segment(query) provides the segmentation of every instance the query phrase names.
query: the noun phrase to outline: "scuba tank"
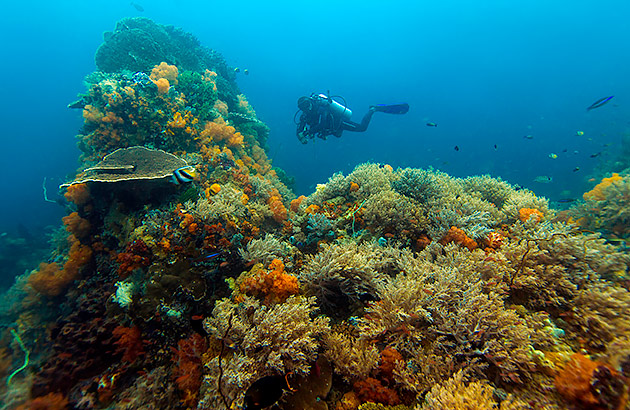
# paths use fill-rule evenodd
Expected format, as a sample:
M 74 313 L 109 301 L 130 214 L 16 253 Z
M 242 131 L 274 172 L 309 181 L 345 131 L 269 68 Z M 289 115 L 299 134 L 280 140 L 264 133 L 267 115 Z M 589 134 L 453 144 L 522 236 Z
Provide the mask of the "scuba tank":
M 351 110 L 340 103 L 336 101 L 321 92 L 316 98 L 323 100 L 330 104 L 330 107 L 333 114 L 342 118 L 346 120 L 349 120 L 352 114 Z

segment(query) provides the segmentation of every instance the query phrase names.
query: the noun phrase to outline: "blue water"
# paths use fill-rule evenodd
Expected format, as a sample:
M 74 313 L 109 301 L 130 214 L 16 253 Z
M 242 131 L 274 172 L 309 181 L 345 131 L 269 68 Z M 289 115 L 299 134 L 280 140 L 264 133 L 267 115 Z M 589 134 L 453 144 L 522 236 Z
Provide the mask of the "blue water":
M 429 1 L 320 1 L 316 2 L 256 1 L 138 1 L 145 11 L 141 13 L 127 1 L 12 2 L 3 6 L 4 21 L 0 28 L 1 82 L 0 114 L 2 121 L 0 232 L 14 232 L 19 223 L 36 233 L 45 225 L 57 224 L 65 209 L 43 199 L 42 183 L 46 177 L 49 197 L 56 196 L 56 186 L 75 170 L 79 153 L 74 138 L 82 123 L 81 111 L 65 108 L 84 89 L 82 78 L 96 69 L 93 58 L 104 31 L 113 30 L 120 17 L 146 16 L 161 24 L 172 24 L 196 35 L 203 45 L 221 52 L 231 66 L 249 69 L 249 76 L 240 74 L 237 82 L 261 118 L 270 126 L 269 153 L 275 164 L 295 177 L 297 194 L 307 194 L 336 171 L 350 172 L 359 162 L 374 161 L 402 167 L 437 168 L 456 176 L 489 173 L 553 199 L 577 197 L 592 185 L 587 179 L 601 177 L 607 165 L 618 156 L 622 135 L 630 133 L 628 65 L 630 53 L 630 3 L 626 1 Z M 367 132 L 301 145 L 296 138 L 293 120 L 298 96 L 327 91 L 344 97 L 358 122 L 370 104 L 408 101 L 412 108 L 406 116 L 375 115 Z M 594 101 L 607 95 L 616 95 L 608 105 L 588 112 L 584 109 Z M 531 180 L 540 174 L 554 177 L 551 184 L 537 184 Z M 437 123 L 439 127 L 426 127 L 428 121 Z

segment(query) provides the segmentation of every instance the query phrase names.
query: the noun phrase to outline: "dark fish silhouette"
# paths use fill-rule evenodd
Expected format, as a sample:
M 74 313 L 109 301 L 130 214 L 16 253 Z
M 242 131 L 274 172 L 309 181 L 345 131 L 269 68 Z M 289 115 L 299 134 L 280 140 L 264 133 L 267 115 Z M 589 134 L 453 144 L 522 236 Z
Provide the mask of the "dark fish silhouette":
M 143 5 L 142 7 L 141 5 L 134 2 L 131 2 L 131 4 L 137 11 L 142 12 L 144 11 Z
M 598 153 L 594 153 L 589 156 L 592 158 L 594 158 L 599 156 L 603 153 L 600 152 L 596 152 Z
M 431 122 L 427 122 L 426 125 L 432 127 L 437 127 L 437 123 Z
M 614 97 L 615 96 L 607 96 L 609 97 L 604 97 L 596 101 L 588 107 L 587 106 L 587 111 L 589 111 L 593 109 L 598 108 L 604 105 Z
M 459 146 L 456 145 L 454 148 L 455 151 L 459 151 L 460 150 Z

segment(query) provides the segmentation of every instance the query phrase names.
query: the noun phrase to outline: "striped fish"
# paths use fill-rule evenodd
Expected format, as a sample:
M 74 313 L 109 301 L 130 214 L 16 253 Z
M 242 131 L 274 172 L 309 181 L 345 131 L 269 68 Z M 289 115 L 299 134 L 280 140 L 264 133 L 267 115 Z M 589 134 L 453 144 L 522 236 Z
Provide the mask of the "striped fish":
M 187 166 L 176 169 L 171 176 L 171 180 L 174 184 L 178 185 L 192 182 L 197 176 L 196 170 L 191 166 Z

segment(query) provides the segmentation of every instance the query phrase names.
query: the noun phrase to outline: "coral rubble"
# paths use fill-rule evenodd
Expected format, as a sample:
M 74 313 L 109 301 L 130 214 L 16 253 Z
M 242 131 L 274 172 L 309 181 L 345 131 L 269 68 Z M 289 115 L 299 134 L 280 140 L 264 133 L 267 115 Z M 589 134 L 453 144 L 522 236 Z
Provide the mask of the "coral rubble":
M 268 130 L 236 86 L 234 75 L 223 58 L 183 31 L 144 19 L 124 19 L 108 34 L 95 59 L 100 71 L 87 76 L 88 91 L 70 106 L 82 109 L 84 124 L 77 141 L 83 153 L 76 178 L 63 186 L 70 211 L 63 219 L 63 237 L 40 267 L 23 275 L 3 298 L 0 365 L 2 408 L 234 409 L 262 400 L 283 409 L 625 409 L 630 371 L 630 298 L 628 287 L 629 254 L 601 236 L 611 233 L 626 239 L 627 176 L 612 175 L 585 196 L 587 208 L 576 208 L 572 220 L 559 217 L 544 198 L 489 176 L 455 178 L 440 172 L 368 163 L 357 166 L 350 175 L 336 174 L 309 196 L 295 197 L 271 165 L 264 148 Z M 190 167 L 189 181 L 168 182 L 173 172 Z

